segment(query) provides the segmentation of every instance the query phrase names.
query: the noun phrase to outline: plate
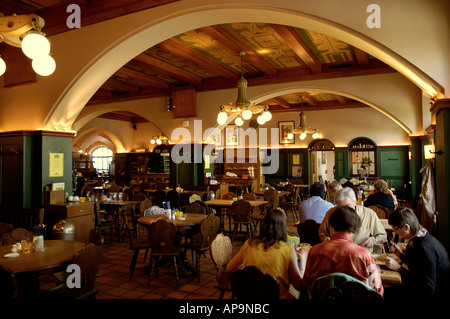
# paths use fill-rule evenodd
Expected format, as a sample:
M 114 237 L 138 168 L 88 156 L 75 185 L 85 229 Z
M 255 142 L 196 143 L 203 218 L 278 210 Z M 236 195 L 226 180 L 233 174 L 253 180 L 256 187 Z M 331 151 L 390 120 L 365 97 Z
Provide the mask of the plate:
M 9 258 L 18 257 L 19 255 L 19 253 L 15 252 L 17 253 L 9 253 L 4 255 L 4 257 Z
M 186 220 L 186 218 L 184 217 L 181 217 L 176 219 L 180 220 Z

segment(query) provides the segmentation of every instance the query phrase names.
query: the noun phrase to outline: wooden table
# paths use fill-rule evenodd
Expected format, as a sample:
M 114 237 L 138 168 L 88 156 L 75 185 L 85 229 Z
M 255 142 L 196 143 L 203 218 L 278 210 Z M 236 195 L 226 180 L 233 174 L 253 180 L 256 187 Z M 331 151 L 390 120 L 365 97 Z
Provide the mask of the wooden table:
M 384 262 L 375 260 L 376 263 L 379 267 L 380 276 L 384 286 L 386 287 L 389 286 L 402 284 L 402 280 L 401 275 L 398 271 L 394 271 L 389 269 L 386 267 Z M 381 254 L 374 254 L 374 257 L 379 256 L 386 256 L 386 255 L 395 259 L 398 261 L 401 261 L 398 257 L 393 254 L 388 254 L 385 253 Z
M 122 241 L 121 231 L 122 221 L 122 213 L 130 209 L 132 210 L 134 215 L 136 205 L 140 205 L 141 201 L 101 201 L 100 204 L 100 208 L 109 211 L 114 211 L 115 213 L 115 226 L 117 231 L 118 241 Z
M 172 222 L 178 227 L 176 228 L 191 228 L 195 226 L 196 225 L 200 225 L 203 220 L 207 217 L 207 215 L 201 214 L 184 214 L 185 219 L 181 219 L 169 220 Z M 148 216 L 140 217 L 138 220 L 139 223 L 148 225 L 160 219 L 166 219 L 168 218 L 164 215 L 150 215 L 152 216 Z
M 205 201 L 204 203 L 209 206 L 214 207 L 215 207 L 219 210 L 217 211 L 221 222 L 221 229 L 223 229 L 223 225 L 222 214 L 221 210 L 224 208 L 231 208 L 234 201 L 230 200 L 219 199 L 215 199 L 213 200 Z M 252 207 L 256 207 L 264 205 L 268 203 L 268 201 L 262 200 L 249 200 L 248 202 L 250 203 Z
M 3 256 L 11 252 L 12 245 L 0 246 L 0 265 L 10 271 L 15 275 L 18 285 L 18 294 L 24 296 L 35 295 L 38 291 L 38 285 L 34 285 L 38 277 L 42 275 L 65 269 L 66 266 L 71 263 L 75 254 L 83 248 L 86 244 L 78 241 L 58 240 L 44 240 L 44 251 L 34 251 L 29 254 L 19 253 L 18 257 L 7 258 Z
M 277 191 L 280 198 L 281 197 L 286 196 L 292 193 L 288 191 Z M 264 196 L 265 191 L 263 190 L 259 191 L 255 191 L 254 194 L 258 196 Z

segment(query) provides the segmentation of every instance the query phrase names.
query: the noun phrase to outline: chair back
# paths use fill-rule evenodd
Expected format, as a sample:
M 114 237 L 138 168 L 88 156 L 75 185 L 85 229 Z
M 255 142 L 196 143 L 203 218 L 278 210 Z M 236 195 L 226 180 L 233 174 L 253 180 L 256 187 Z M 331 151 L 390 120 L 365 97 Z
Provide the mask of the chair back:
M 153 244 L 152 249 L 152 253 L 171 253 L 176 250 L 176 246 L 174 245 L 174 241 L 177 236 L 177 227 L 172 223 L 164 219 L 159 219 L 159 220 L 149 225 L 149 239 Z
M 144 216 L 161 215 L 165 214 L 164 213 L 164 209 L 158 206 L 151 206 L 151 207 L 144 210 L 143 215 Z
M 204 204 L 200 201 L 197 201 L 193 202 L 185 207 L 185 213 L 192 214 L 207 214 L 207 210 L 206 205 L 201 205 Z
M 88 193 L 90 197 L 93 193 L 94 188 L 93 187 L 91 184 L 84 184 L 84 186 L 83 186 L 81 191 L 80 196 L 85 197 L 89 196 L 88 195 Z
M 0 246 L 3 246 L 15 244 L 15 243 L 20 242 L 23 237 L 32 237 L 34 236 L 34 232 L 29 231 L 23 228 L 18 228 L 14 229 L 10 232 L 3 234 L 0 240 Z
M 12 298 L 15 292 L 17 284 L 15 278 L 14 274 L 0 265 L 0 300 L 4 301 Z
M 252 209 L 251 205 L 249 201 L 243 199 L 239 199 L 239 200 L 233 202 L 232 207 L 233 218 L 234 222 L 239 222 L 243 223 L 250 222 L 251 220 L 251 215 Z
M 81 275 L 81 287 L 83 292 L 93 291 L 95 287 L 95 282 L 97 275 L 100 263 L 102 258 L 103 250 L 102 246 L 97 245 L 89 243 L 81 250 L 74 256 L 73 263 L 80 267 Z M 72 289 L 76 295 L 78 289 Z
M 210 244 L 210 252 L 211 258 L 218 271 L 223 271 L 226 267 L 232 256 L 232 245 L 231 240 L 229 237 L 219 233 Z
M 389 210 L 386 208 L 380 205 L 375 205 L 367 207 L 371 209 L 377 214 L 377 215 L 379 219 L 384 219 L 388 218 L 389 214 Z
M 220 227 L 220 219 L 217 215 L 209 214 L 202 222 L 200 226 L 200 231 L 202 240 L 200 244 L 200 247 L 209 247 L 210 244 L 216 235 Z
M 146 198 L 145 194 L 142 192 L 136 192 L 138 193 L 134 193 L 133 198 L 132 200 L 137 201 L 141 201 L 141 202 L 145 200 Z
M 264 200 L 268 202 L 266 205 L 267 206 L 273 208 L 278 208 L 279 202 L 279 195 L 277 190 L 272 188 L 270 188 L 264 192 Z
M 146 198 L 146 199 L 141 202 L 139 209 L 141 215 L 143 215 L 146 209 L 148 209 L 152 207 L 153 205 L 151 199 Z
M 256 195 L 251 193 L 244 193 L 243 195 L 243 199 L 246 200 L 256 200 Z
M 0 240 L 2 236 L 2 235 L 6 233 L 12 232 L 12 231 L 14 228 L 12 224 L 8 223 L 6 223 L 0 222 Z M 1 246 L 1 242 L 0 244 Z
M 237 197 L 237 195 L 231 192 L 227 192 L 229 193 L 222 194 L 222 199 L 231 200 L 232 200 L 232 199 Z
M 303 222 L 299 223 L 297 227 L 297 232 L 299 236 L 302 243 L 308 243 L 312 245 L 315 245 L 321 242 L 320 238 L 318 234 L 320 224 L 316 222 L 317 221 L 310 219 L 308 219 Z
M 116 193 L 121 191 L 123 189 L 118 185 L 114 185 L 116 184 L 112 185 L 111 185 L 108 191 L 110 192 L 108 193 L 112 193 L 114 192 Z
M 132 190 L 133 189 L 128 188 L 124 190 L 125 195 L 127 196 L 127 200 L 132 201 L 134 200 L 134 194 Z
M 167 192 L 166 201 L 171 203 L 170 204 L 171 209 L 176 208 L 180 208 L 179 201 L 179 193 L 175 190 L 171 189 L 173 190 L 171 190 Z
M 202 199 L 200 195 L 196 194 L 192 194 L 189 198 L 189 202 L 190 204 L 197 201 L 201 201 Z
M 154 198 L 153 200 L 154 204 L 160 207 L 163 207 L 163 202 L 167 201 L 166 200 L 166 193 L 165 191 L 161 189 L 157 189 L 154 194 Z
M 233 295 L 236 299 L 247 300 L 270 300 L 279 299 L 280 293 L 278 283 L 276 278 L 264 272 L 256 266 L 248 266 L 244 268 L 234 271 L 230 276 L 230 284 Z

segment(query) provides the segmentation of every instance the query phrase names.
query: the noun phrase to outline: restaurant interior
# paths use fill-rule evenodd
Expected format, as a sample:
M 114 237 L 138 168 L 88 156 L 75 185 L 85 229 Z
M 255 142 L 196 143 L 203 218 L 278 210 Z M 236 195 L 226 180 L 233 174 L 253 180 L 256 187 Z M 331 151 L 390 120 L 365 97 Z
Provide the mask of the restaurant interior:
M 423 225 L 449 250 L 450 157 L 446 158 L 450 141 L 450 78 L 449 3 L 445 0 L 394 1 L 380 0 L 375 4 L 354 0 L 295 1 L 145 0 L 138 1 L 76 0 L 1 0 L 0 15 L 0 222 L 35 232 L 39 224 L 49 254 L 52 248 L 71 251 L 70 262 L 80 247 L 58 248 L 49 245 L 52 239 L 97 244 L 102 252 L 95 281 L 95 297 L 101 299 L 219 299 L 223 290 L 217 288 L 217 263 L 212 257 L 211 243 L 197 251 L 197 262 L 186 252 L 186 267 L 202 266 L 175 279 L 173 269 L 161 270 L 150 283 L 153 253 L 132 246 L 143 227 L 150 232 L 156 222 L 143 221 L 144 212 L 157 205 L 163 217 L 168 208 L 185 212 L 194 194 L 205 204 L 204 215 L 220 215 L 217 232 L 230 237 L 233 255 L 239 251 L 246 233 L 235 235 L 230 203 L 244 198 L 255 202 L 252 213 L 262 216 L 268 203 L 264 193 L 270 186 L 280 191 L 293 184 L 292 211 L 281 196 L 279 206 L 285 209 L 288 232 L 298 235 L 298 205 L 309 196 L 309 186 L 318 181 L 326 185 L 334 180 L 353 183 L 366 198 L 378 178 L 386 180 L 400 207 L 413 208 Z M 41 271 L 37 290 L 21 284 L 13 295 L 54 292 L 56 274 Z M 26 52 L 25 37 L 26 33 L 43 35 L 49 45 L 46 52 L 34 57 L 36 47 Z M 176 215 L 174 222 L 185 237 L 203 221 L 187 226 Z M 213 200 L 227 200 L 230 205 L 213 205 Z M 3 259 L 0 266 L 9 265 L 15 258 Z M 169 200 L 169 191 L 176 191 L 177 200 Z M 233 298 L 230 289 L 222 298 Z M 150 206 L 142 206 L 145 200 L 153 201 Z M 50 69 L 44 69 L 45 58 Z

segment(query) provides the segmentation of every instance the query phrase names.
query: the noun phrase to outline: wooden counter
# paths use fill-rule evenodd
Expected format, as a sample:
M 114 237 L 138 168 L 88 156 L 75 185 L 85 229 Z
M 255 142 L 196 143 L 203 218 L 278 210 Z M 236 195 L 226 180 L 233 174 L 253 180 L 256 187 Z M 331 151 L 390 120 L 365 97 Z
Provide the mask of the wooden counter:
M 89 243 L 89 231 L 95 227 L 95 223 L 94 202 L 87 201 L 83 203 L 79 202 L 59 203 L 52 205 L 47 205 L 45 208 L 44 222 L 47 226 L 47 234 L 46 238 L 54 237 L 51 234 L 53 225 L 60 220 L 67 219 L 74 223 L 76 229 L 75 240 L 85 243 Z

